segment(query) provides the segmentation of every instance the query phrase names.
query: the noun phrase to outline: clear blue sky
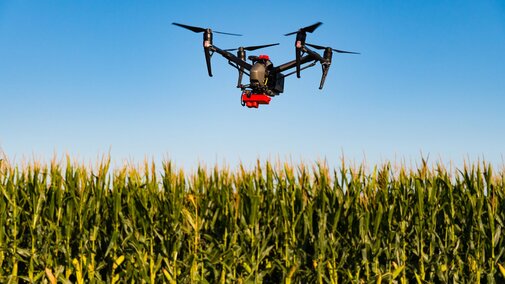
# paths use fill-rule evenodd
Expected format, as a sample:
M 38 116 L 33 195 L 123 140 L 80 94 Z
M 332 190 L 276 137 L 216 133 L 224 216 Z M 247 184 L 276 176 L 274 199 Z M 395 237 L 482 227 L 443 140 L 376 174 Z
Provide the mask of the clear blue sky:
M 337 165 L 341 156 L 357 162 L 379 163 L 388 160 L 418 161 L 422 155 L 457 163 L 467 158 L 473 161 L 482 158 L 502 166 L 505 149 L 505 1 L 194 1 L 183 1 L 0 1 L 0 148 L 11 159 L 50 159 L 55 153 L 60 157 L 67 153 L 79 160 L 94 161 L 102 154 L 110 153 L 114 161 L 172 158 L 178 166 L 192 168 L 200 161 L 208 165 L 225 162 L 232 167 L 240 161 L 250 164 L 256 159 L 279 158 L 310 162 L 325 157 L 331 165 Z M 361 55 L 334 55 L 324 90 L 318 90 L 320 66 L 302 72 L 302 78 L 288 77 L 285 83 L 285 93 L 256 110 L 242 107 L 239 102 L 240 90 L 235 88 L 237 72 L 217 53 L 213 58 L 214 78 L 207 77 L 202 47 L 202 36 L 170 25 L 175 22 L 244 34 L 242 38 L 214 34 L 214 44 L 222 48 L 280 42 L 279 46 L 263 50 L 278 65 L 294 58 L 294 38 L 281 35 L 319 21 L 325 23 L 313 34 L 309 34 L 307 42 L 360 52 Z

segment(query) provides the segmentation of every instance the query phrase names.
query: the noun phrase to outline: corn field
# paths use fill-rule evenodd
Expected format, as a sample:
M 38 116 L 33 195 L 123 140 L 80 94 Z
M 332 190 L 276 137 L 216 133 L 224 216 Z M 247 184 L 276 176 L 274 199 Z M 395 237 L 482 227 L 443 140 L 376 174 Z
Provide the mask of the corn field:
M 225 167 L 208 169 L 202 167 L 188 174 L 167 161 L 158 168 L 152 163 L 111 169 L 109 160 L 105 159 L 93 170 L 67 158 L 67 162 L 42 164 L 33 161 L 24 166 L 10 165 L 5 159 L 0 161 L 0 283 L 34 282 L 41 283 L 359 283 L 499 283 L 505 281 L 505 243 L 501 233 L 505 216 L 505 171 L 493 172 L 491 165 L 484 163 L 471 164 L 460 169 L 448 170 L 440 164 L 430 165 L 423 159 L 415 169 L 386 163 L 368 171 L 362 166 L 340 165 L 333 171 L 323 161 L 312 165 L 259 162 L 249 170 L 242 166 L 232 171 Z

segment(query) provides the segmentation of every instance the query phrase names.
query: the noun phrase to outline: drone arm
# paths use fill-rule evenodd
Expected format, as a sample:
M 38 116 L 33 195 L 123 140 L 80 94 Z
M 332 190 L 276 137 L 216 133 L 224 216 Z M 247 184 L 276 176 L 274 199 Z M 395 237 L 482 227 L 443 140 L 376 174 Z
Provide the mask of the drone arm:
M 230 61 L 228 61 L 229 65 L 242 72 L 248 76 L 249 76 L 249 73 L 245 71 L 244 72 L 244 67 L 239 66 L 236 64 Z
M 240 67 L 239 70 L 239 72 L 237 84 L 237 88 L 241 87 L 242 83 L 242 80 L 244 72 L 244 68 L 242 67 Z
M 274 72 L 282 72 L 296 67 L 297 70 L 286 75 L 283 76 L 286 77 L 295 73 L 299 74 L 300 71 L 306 69 L 315 65 L 319 61 L 322 67 L 322 75 L 320 84 L 319 89 L 322 89 L 331 63 L 331 51 L 325 52 L 324 57 L 308 48 L 303 45 L 302 50 L 303 52 L 307 53 L 307 55 L 299 59 L 299 63 L 295 60 L 288 62 L 279 66 L 274 69 Z M 311 62 L 309 61 L 313 61 L 312 63 L 304 67 L 300 68 L 300 66 L 306 63 Z
M 328 47 L 328 48 L 325 49 L 324 54 L 324 62 L 321 62 L 322 71 L 322 75 L 320 84 L 319 89 L 322 89 L 324 85 L 324 83 L 330 67 L 331 66 L 332 56 L 332 49 Z
M 322 68 L 322 75 L 319 88 L 320 90 L 323 89 L 324 84 L 325 82 L 326 76 L 327 76 L 330 65 L 329 63 L 323 63 L 321 64 Z
M 241 67 L 247 70 L 250 70 L 252 67 L 252 65 L 242 60 L 236 56 L 229 52 L 222 50 L 215 46 L 211 46 L 212 50 L 219 54 L 231 62 L 235 63 L 236 65 Z
M 313 61 L 313 62 L 307 65 L 300 68 L 299 70 L 301 71 L 314 66 L 316 65 L 317 61 Z M 298 70 L 294 70 L 296 71 L 293 71 L 287 74 L 283 75 L 283 77 L 287 77 L 294 74 L 298 72 Z
M 304 46 L 303 50 L 310 55 L 314 56 L 321 63 L 322 69 L 322 75 L 319 88 L 320 90 L 323 88 L 327 74 L 331 64 L 331 49 L 328 54 L 327 50 L 324 55 L 324 58 L 317 53 L 308 48 Z
M 278 73 L 280 73 L 296 67 L 297 66 L 297 62 L 298 61 L 294 60 L 278 66 L 274 68 L 273 72 Z M 309 54 L 300 58 L 300 65 L 307 63 L 311 61 L 318 60 L 318 58 L 316 58 L 312 55 L 309 52 Z
M 305 46 L 304 47 L 303 45 L 302 50 L 311 56 L 316 60 L 317 60 L 322 63 L 326 61 L 325 60 L 321 55 L 316 52 L 313 51 Z
M 212 56 L 211 52 L 211 48 L 207 47 L 204 47 L 204 51 L 205 55 L 206 64 L 208 72 L 208 74 L 211 78 L 213 76 L 212 72 L 211 63 L 211 56 Z

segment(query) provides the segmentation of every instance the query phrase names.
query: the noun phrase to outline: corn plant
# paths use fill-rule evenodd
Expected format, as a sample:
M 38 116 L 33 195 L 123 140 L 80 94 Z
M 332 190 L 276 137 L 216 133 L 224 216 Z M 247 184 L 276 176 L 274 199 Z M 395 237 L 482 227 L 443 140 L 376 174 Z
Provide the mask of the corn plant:
M 460 169 L 448 170 L 441 164 L 430 165 L 423 159 L 415 169 L 386 163 L 369 169 L 363 165 L 348 166 L 344 162 L 333 170 L 323 161 L 312 165 L 263 162 L 259 161 L 251 168 L 241 165 L 235 169 L 201 166 L 193 172 L 184 172 L 168 160 L 160 166 L 148 162 L 111 169 L 109 158 L 104 158 L 94 169 L 72 161 L 43 163 L 35 161 L 20 165 L 10 164 L 6 158 L 0 159 L 0 283 L 124 283 L 429 283 L 433 282 L 500 283 L 505 281 L 505 245 L 502 235 L 505 217 L 505 173 L 485 163 L 466 164 Z

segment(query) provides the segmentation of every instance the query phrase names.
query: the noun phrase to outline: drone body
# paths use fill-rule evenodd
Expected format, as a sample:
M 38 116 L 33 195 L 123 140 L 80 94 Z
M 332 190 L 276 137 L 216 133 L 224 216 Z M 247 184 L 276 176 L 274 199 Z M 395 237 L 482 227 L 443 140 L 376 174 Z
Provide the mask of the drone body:
M 251 108 L 257 108 L 261 104 L 269 104 L 271 98 L 284 92 L 284 78 L 288 76 L 296 73 L 299 79 L 301 70 L 314 66 L 319 62 L 322 67 L 322 74 L 319 89 L 322 89 L 332 60 L 332 52 L 357 54 L 359 53 L 334 49 L 306 43 L 305 42 L 307 32 L 311 33 L 323 23 L 319 22 L 317 23 L 300 29 L 296 32 L 285 34 L 285 36 L 296 34 L 295 49 L 295 60 L 280 65 L 275 67 L 267 55 L 249 56 L 250 64 L 246 60 L 246 51 L 251 51 L 271 46 L 278 45 L 278 43 L 265 45 L 244 47 L 222 50 L 213 44 L 213 31 L 208 28 L 203 28 L 174 23 L 174 25 L 190 30 L 197 33 L 203 32 L 203 45 L 208 73 L 212 78 L 211 57 L 215 52 L 227 59 L 230 65 L 237 69 L 239 73 L 237 87 L 241 89 L 242 93 L 241 98 L 242 105 Z M 246 86 L 242 84 L 243 74 L 249 75 L 250 81 Z M 308 48 L 308 46 L 325 51 L 322 56 L 316 52 Z M 241 35 L 214 31 L 214 33 L 239 36 Z M 287 74 L 282 73 L 294 68 L 297 69 Z M 229 52 L 237 49 L 237 54 L 235 55 Z

